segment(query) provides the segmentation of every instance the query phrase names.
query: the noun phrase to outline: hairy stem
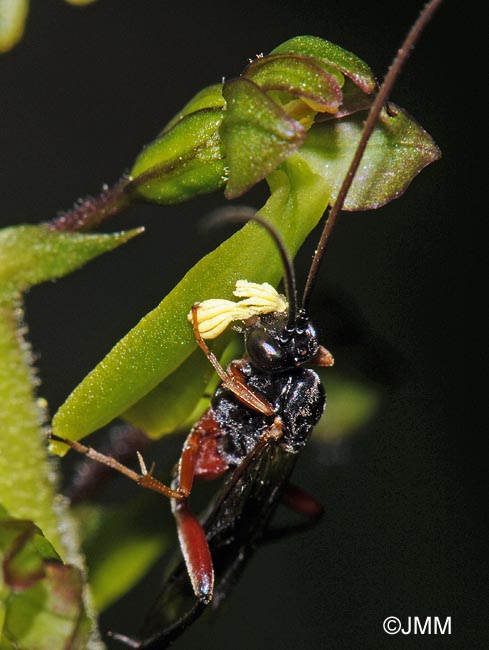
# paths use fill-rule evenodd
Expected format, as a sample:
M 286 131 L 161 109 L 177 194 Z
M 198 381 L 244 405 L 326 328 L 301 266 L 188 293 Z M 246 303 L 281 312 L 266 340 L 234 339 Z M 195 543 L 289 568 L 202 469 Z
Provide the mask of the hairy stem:
M 30 348 L 23 335 L 25 330 L 22 320 L 20 297 L 0 297 L 0 382 L 0 394 L 9 397 L 3 401 L 0 411 L 0 501 L 12 516 L 32 520 L 39 526 L 61 556 L 66 556 L 59 533 L 57 517 L 53 507 L 55 492 L 50 468 L 46 460 L 46 452 L 42 434 L 42 424 L 45 419 L 44 409 L 41 401 L 36 399 L 34 390 L 37 380 L 33 372 Z
M 87 231 L 91 230 L 107 219 L 121 212 L 132 204 L 133 200 L 133 195 L 130 191 L 130 180 L 126 177 L 124 177 L 111 187 L 105 186 L 100 194 L 94 198 L 90 196 L 82 201 L 71 210 L 62 213 L 57 217 L 48 223 L 51 228 L 60 231 Z

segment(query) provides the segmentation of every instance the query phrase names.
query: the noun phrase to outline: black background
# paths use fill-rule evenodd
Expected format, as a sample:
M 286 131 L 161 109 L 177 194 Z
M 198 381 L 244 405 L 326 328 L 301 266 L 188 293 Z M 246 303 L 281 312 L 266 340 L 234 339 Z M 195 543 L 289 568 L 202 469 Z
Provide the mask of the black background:
M 485 401 L 476 396 L 483 348 L 477 335 L 478 312 L 484 300 L 483 281 L 475 266 L 476 242 L 481 241 L 481 213 L 467 208 L 477 147 L 466 135 L 470 66 L 460 70 L 465 33 L 461 17 L 446 3 L 421 39 L 391 98 L 409 110 L 434 137 L 444 157 L 417 177 L 403 198 L 374 213 L 343 215 L 330 246 L 313 308 L 318 321 L 327 320 L 326 294 L 338 293 L 353 301 L 372 332 L 393 349 L 407 371 L 390 388 L 383 409 L 365 431 L 346 445 L 335 464 L 313 443 L 303 456 L 296 478 L 325 503 L 326 517 L 314 530 L 265 549 L 257 555 L 226 607 L 213 624 L 198 623 L 174 648 L 291 650 L 299 647 L 358 650 L 402 648 L 487 648 L 487 549 L 482 546 L 486 522 L 481 490 L 487 460 L 474 447 L 484 422 Z M 71 206 L 76 197 L 98 192 L 103 182 L 114 182 L 131 164 L 139 150 L 186 101 L 203 86 L 237 75 L 253 55 L 267 51 L 294 34 L 318 34 L 357 53 L 382 77 L 420 6 L 417 2 L 296 1 L 188 2 L 102 0 L 82 10 L 53 0 L 33 3 L 23 43 L 0 59 L 0 213 L 2 225 L 45 220 Z M 145 225 L 147 234 L 58 283 L 39 286 L 27 298 L 27 317 L 46 396 L 53 413 L 83 376 L 140 317 L 155 306 L 186 270 L 222 238 L 222 232 L 203 237 L 195 226 L 211 207 L 225 203 L 220 194 L 169 207 L 142 206 L 117 218 L 108 228 Z M 390 637 L 381 630 L 386 616 L 452 617 L 452 637 Z M 138 598 L 111 609 L 102 626 L 133 633 L 152 594 L 140 587 Z M 298 276 L 303 279 L 314 243 L 312 237 L 298 260 Z M 265 190 L 257 190 L 249 201 L 259 206 Z M 456 143 L 461 132 L 466 142 L 465 152 Z

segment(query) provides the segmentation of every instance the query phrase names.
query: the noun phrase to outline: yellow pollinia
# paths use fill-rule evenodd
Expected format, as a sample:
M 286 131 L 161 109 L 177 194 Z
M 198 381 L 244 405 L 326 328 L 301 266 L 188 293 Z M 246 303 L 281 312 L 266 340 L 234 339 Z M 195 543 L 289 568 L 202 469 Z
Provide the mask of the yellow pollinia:
M 235 296 L 243 299 L 237 302 L 221 299 L 211 299 L 198 303 L 197 320 L 200 334 L 203 339 L 213 339 L 220 335 L 233 321 L 244 320 L 256 315 L 274 312 L 287 312 L 288 304 L 286 298 L 280 294 L 268 283 L 259 284 L 238 279 L 234 292 Z M 192 322 L 192 311 L 188 315 L 188 320 Z

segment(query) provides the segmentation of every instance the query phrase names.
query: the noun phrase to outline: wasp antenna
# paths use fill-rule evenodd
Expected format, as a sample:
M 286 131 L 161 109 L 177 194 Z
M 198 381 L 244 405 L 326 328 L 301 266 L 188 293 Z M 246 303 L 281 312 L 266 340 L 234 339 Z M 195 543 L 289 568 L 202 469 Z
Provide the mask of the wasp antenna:
M 302 303 L 302 310 L 307 313 L 312 292 L 324 254 L 325 249 L 335 225 L 338 215 L 341 211 L 357 170 L 382 108 L 386 105 L 388 97 L 397 78 L 412 49 L 443 0 L 430 0 L 423 8 L 407 35 L 397 53 L 388 71 L 372 105 L 363 129 L 362 135 L 349 168 L 342 183 L 336 199 L 331 208 L 311 264 L 305 287 Z
M 282 259 L 284 271 L 285 290 L 289 306 L 288 313 L 288 326 L 292 329 L 296 323 L 297 314 L 296 279 L 292 260 L 288 252 L 282 237 L 274 227 L 260 216 L 251 208 L 244 206 L 223 207 L 212 213 L 206 220 L 206 225 L 215 225 L 226 222 L 243 222 L 254 221 L 264 227 L 271 236 L 276 244 Z

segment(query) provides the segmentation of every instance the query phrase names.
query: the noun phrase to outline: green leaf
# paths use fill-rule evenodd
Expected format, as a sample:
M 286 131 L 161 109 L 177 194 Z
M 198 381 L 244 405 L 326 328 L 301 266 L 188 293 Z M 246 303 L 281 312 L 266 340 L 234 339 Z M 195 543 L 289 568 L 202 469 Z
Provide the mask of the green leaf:
M 225 164 L 219 136 L 219 128 L 223 119 L 223 108 L 203 108 L 178 119 L 172 127 L 164 130 L 160 136 L 144 148 L 136 160 L 130 174 L 131 180 L 127 189 L 145 200 L 164 204 L 180 202 L 197 195 L 214 191 L 220 188 L 225 183 Z M 194 97 L 195 105 L 199 102 Z
M 53 548 L 43 536 L 39 528 L 29 521 L 11 518 L 4 511 L 0 516 L 0 593 L 3 604 L 0 608 L 0 647 L 13 648 L 19 650 L 85 650 L 90 633 L 90 623 L 85 611 L 82 598 L 83 584 L 80 572 L 75 568 L 61 563 Z
M 303 56 L 282 54 L 258 58 L 247 67 L 243 75 L 265 90 L 280 90 L 308 100 L 312 100 L 319 110 L 335 113 L 338 109 L 342 102 L 342 94 L 341 89 L 344 79 L 342 75 L 334 76 L 312 58 Z
M 36 284 L 61 277 L 78 268 L 90 260 L 124 243 L 142 231 L 142 228 L 125 232 L 110 234 L 83 234 L 62 232 L 51 229 L 45 225 L 21 225 L 0 230 L 0 291 L 3 295 L 23 291 Z
M 29 0 L 0 0 L 0 53 L 6 52 L 16 45 L 22 38 L 29 9 Z
M 210 363 L 201 350 L 197 348 L 171 375 L 123 414 L 124 418 L 153 438 L 159 438 L 164 434 L 173 432 L 192 425 L 200 416 L 209 404 L 209 399 L 202 399 L 203 394 L 212 395 L 216 388 L 219 380 Z M 231 333 L 223 333 L 215 343 L 213 347 L 214 352 L 220 360 L 221 366 L 226 367 L 231 360 L 242 357 L 242 341 L 240 337 L 232 336 L 231 343 L 227 345 Z
M 345 210 L 360 210 L 375 209 L 400 196 L 412 180 L 424 167 L 438 159 L 442 155 L 430 135 L 404 110 L 391 105 L 397 115 L 391 117 L 383 110 L 369 141 L 358 172 L 348 193 L 345 203 Z M 305 142 L 299 151 L 300 156 L 306 161 L 316 173 L 321 174 L 332 190 L 332 196 L 335 197 L 350 164 L 362 132 L 364 120 L 362 116 L 355 115 L 339 120 L 334 120 L 316 125 L 309 131 Z
M 337 45 L 319 37 L 313 36 L 305 35 L 292 38 L 272 50 L 271 54 L 295 53 L 296 54 L 310 56 L 320 60 L 338 70 L 348 77 L 367 94 L 372 93 L 376 87 L 376 81 L 374 76 L 368 65 L 355 55 Z
M 123 417 L 152 437 L 158 437 L 165 433 L 169 433 L 178 430 L 193 409 L 204 392 L 213 372 L 212 366 L 199 348 L 193 352 L 173 373 L 124 413 Z M 224 342 L 224 337 L 217 346 L 221 348 Z M 213 350 L 219 354 L 219 351 L 215 345 Z
M 276 284 L 282 275 L 282 265 L 275 245 L 268 234 L 257 224 L 249 223 L 194 266 L 172 292 L 151 312 L 144 317 L 109 353 L 72 393 L 54 416 L 52 426 L 55 434 L 74 439 L 78 439 L 101 427 L 128 409 L 146 395 L 187 359 L 196 348 L 192 328 L 187 320 L 187 315 L 193 303 L 210 298 L 230 299 L 237 279 Z M 279 230 L 291 254 L 295 255 L 307 235 L 318 222 L 328 204 L 329 194 L 328 186 L 322 178 L 311 172 L 310 167 L 294 155 L 268 178 L 272 193 L 260 214 Z M 61 444 L 55 447 L 56 453 L 63 453 L 67 450 Z
M 221 131 L 229 171 L 225 194 L 226 198 L 234 198 L 242 194 L 277 168 L 280 163 L 297 149 L 305 138 L 305 131 L 302 125 L 291 117 L 259 87 L 247 78 L 230 79 L 224 86 L 223 93 L 227 107 Z

